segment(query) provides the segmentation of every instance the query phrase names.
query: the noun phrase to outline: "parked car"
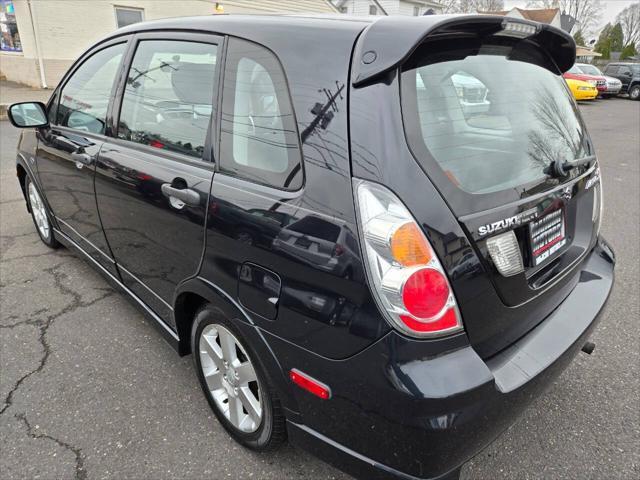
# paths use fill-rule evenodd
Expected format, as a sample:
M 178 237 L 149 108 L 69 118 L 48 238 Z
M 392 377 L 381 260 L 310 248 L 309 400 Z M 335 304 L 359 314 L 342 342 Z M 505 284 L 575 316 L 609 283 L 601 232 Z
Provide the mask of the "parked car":
M 595 86 L 601 95 L 606 95 L 607 89 L 607 82 L 604 76 L 598 75 L 592 75 L 584 73 L 577 65 L 573 65 L 570 69 L 566 71 L 562 76 L 566 79 L 571 79 L 583 81 L 587 82 Z
M 570 35 L 551 26 L 497 16 L 435 16 L 387 17 L 202 16 L 133 24 L 111 34 L 84 53 L 62 79 L 48 103 L 13 104 L 8 111 L 12 124 L 23 129 L 18 145 L 17 175 L 39 237 L 52 248 L 64 245 L 78 252 L 150 318 L 180 355 L 193 354 L 194 367 L 207 400 L 221 424 L 240 444 L 255 450 L 270 450 L 287 439 L 359 478 L 458 478 L 461 465 L 491 442 L 560 374 L 586 341 L 600 317 L 614 282 L 614 252 L 600 234 L 602 208 L 599 166 L 586 127 L 559 75 L 571 67 L 576 55 Z M 466 94 L 457 95 L 461 71 L 467 84 L 484 85 L 487 100 L 481 113 L 470 111 Z M 169 202 L 161 202 L 138 183 L 149 176 Z
M 604 75 L 598 67 L 591 64 L 579 63 L 575 65 L 583 72 L 588 75 L 601 76 L 605 78 L 606 82 L 606 91 L 600 95 L 604 98 L 606 98 L 618 95 L 620 92 L 622 87 L 622 83 L 617 78 Z
M 565 80 L 575 99 L 576 100 L 591 100 L 595 99 L 598 95 L 598 91 L 596 87 L 590 83 L 578 80 L 570 79 L 565 79 Z
M 608 64 L 605 68 L 605 74 L 616 78 L 621 81 L 622 84 L 621 93 L 628 93 L 631 100 L 640 100 L 640 64 L 634 63 L 615 62 Z

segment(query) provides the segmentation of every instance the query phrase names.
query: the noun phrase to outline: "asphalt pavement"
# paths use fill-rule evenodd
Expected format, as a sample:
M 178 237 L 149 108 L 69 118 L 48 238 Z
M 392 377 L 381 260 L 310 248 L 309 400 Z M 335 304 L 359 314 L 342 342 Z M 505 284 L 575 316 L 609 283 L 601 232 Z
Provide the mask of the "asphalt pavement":
M 190 357 L 179 358 L 150 323 L 86 263 L 63 248 L 52 252 L 39 241 L 15 178 L 15 149 L 18 133 L 6 120 L 0 123 L 0 475 L 5 479 L 177 479 L 345 479 L 350 478 L 302 451 L 287 446 L 274 454 L 253 454 L 233 442 L 217 422 L 199 388 Z M 599 155 L 603 177 L 605 202 L 603 232 L 617 253 L 617 282 L 606 312 L 592 339 L 597 345 L 591 357 L 581 353 L 557 382 L 525 412 L 521 419 L 463 469 L 463 479 L 640 479 L 640 389 L 639 304 L 640 290 L 640 103 L 621 98 L 597 101 L 580 106 Z

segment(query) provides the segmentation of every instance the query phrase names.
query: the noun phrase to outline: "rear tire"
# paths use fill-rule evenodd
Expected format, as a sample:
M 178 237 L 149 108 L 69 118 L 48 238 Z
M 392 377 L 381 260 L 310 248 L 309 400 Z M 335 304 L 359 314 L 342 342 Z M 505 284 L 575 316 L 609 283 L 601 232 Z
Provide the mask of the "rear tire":
M 285 417 L 278 398 L 254 351 L 235 326 L 210 304 L 205 304 L 195 315 L 191 336 L 191 345 L 195 369 L 202 388 L 211 408 L 221 424 L 237 442 L 255 451 L 267 451 L 277 449 L 286 439 Z
M 640 100 L 640 85 L 634 85 L 629 91 L 629 98 L 632 100 Z
M 37 188 L 28 175 L 25 178 L 25 187 L 26 197 L 34 224 L 37 232 L 42 242 L 50 248 L 56 249 L 61 246 L 55 237 L 47 208 Z

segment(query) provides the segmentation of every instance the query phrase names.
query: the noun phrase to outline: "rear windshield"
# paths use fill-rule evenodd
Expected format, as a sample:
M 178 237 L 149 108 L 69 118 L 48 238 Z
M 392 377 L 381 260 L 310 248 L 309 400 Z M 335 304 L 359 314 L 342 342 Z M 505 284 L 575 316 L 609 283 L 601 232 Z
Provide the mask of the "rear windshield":
M 458 42 L 433 42 L 422 46 L 402 71 L 402 98 L 404 122 L 408 140 L 416 158 L 428 168 L 439 167 L 442 180 L 471 195 L 486 195 L 510 189 L 518 199 L 523 190 L 536 187 L 538 191 L 549 178 L 543 171 L 552 161 L 570 162 L 593 155 L 582 123 L 562 77 L 538 65 L 549 65 L 549 61 L 539 50 L 529 47 L 529 51 L 508 44 L 490 45 L 466 40 Z

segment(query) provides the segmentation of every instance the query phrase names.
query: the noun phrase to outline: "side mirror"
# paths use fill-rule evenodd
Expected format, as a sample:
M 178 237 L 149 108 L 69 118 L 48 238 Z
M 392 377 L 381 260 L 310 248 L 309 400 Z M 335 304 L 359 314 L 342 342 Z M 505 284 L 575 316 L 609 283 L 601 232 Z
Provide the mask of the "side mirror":
M 9 107 L 8 114 L 9 119 L 14 126 L 18 128 L 31 128 L 46 127 L 49 123 L 47 118 L 45 105 L 41 102 L 24 102 L 13 104 Z

